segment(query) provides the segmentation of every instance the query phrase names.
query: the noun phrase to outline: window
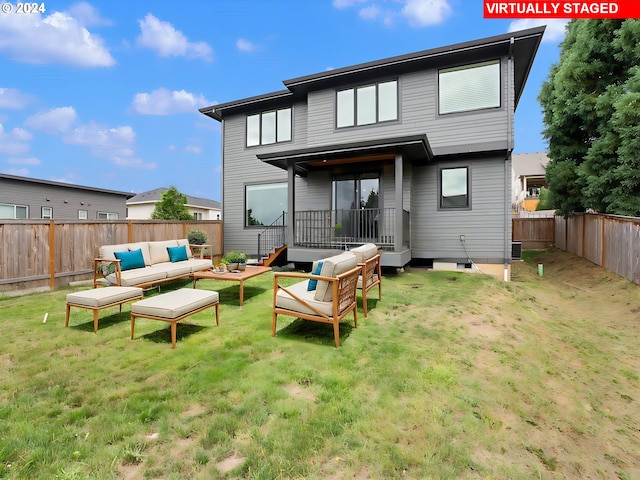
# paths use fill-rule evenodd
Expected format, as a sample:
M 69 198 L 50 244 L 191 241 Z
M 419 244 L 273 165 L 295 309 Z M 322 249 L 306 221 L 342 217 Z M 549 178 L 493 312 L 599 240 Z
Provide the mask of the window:
M 0 204 L 0 218 L 11 219 L 24 219 L 28 218 L 28 206 L 20 205 L 4 204 Z
M 193 212 L 194 220 L 202 220 L 202 212 Z
M 276 110 L 267 111 L 257 114 L 247 116 L 247 146 L 265 145 L 289 141 L 291 141 L 292 135 L 292 125 L 291 108 L 285 108 Z
M 337 92 L 336 101 L 336 128 L 375 124 L 381 122 L 398 120 L 398 102 L 397 81 L 392 81 L 360 86 L 356 88 L 342 90 Z
M 97 212 L 97 219 L 104 220 L 117 220 L 119 217 L 118 213 L 102 212 Z
M 287 183 L 273 183 L 269 184 L 249 185 L 245 186 L 245 226 L 253 226 L 257 225 L 264 226 L 270 225 L 287 210 Z
M 500 63 L 498 59 L 494 61 L 440 70 L 439 75 L 439 114 L 445 114 L 466 111 L 500 107 Z
M 86 210 L 78 210 L 78 219 L 84 219 L 84 220 L 88 219 L 88 211 Z
M 463 209 L 468 209 L 471 205 L 469 191 L 469 167 L 456 167 L 454 168 L 444 168 L 440 169 L 439 189 L 439 195 L 440 199 L 439 208 L 444 209 L 454 208 Z
M 45 206 L 41 207 L 41 218 L 44 219 L 52 219 L 53 217 L 52 207 L 43 207 Z

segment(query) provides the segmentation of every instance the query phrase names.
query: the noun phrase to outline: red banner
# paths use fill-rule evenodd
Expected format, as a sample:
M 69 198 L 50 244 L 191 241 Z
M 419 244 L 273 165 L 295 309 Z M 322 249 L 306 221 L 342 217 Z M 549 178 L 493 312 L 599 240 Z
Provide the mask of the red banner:
M 623 0 L 604 2 L 581 0 L 583 1 L 568 1 L 564 0 L 554 1 L 530 1 L 516 0 L 504 1 L 484 0 L 484 18 L 518 19 L 537 18 L 549 19 L 554 18 L 584 18 L 595 19 L 618 18 L 640 18 L 640 0 Z

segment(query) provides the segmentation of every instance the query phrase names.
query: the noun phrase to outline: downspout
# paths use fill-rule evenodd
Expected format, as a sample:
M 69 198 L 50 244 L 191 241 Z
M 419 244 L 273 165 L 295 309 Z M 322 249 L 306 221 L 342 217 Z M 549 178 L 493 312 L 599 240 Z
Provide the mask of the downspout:
M 221 121 L 221 127 L 222 141 L 220 147 L 221 170 L 220 183 L 220 191 L 222 203 L 221 219 L 222 223 L 222 233 L 220 241 L 220 249 L 221 247 L 220 255 L 224 255 L 224 232 L 225 206 L 226 202 L 224 202 L 224 163 L 225 125 L 225 121 L 223 118 Z M 213 109 L 211 113 L 213 115 Z
M 290 160 L 287 165 L 287 174 L 288 180 L 287 197 L 288 195 L 287 204 L 288 210 L 286 222 L 287 222 L 286 237 L 285 237 L 288 247 L 290 248 L 294 247 L 295 231 L 295 161 Z
M 512 101 L 512 95 L 515 96 L 514 71 L 513 50 L 515 41 L 514 37 L 511 37 L 507 62 L 507 83 L 508 87 L 506 104 L 508 118 L 507 133 L 507 153 L 504 164 L 505 197 L 504 200 L 504 266 L 503 281 L 510 281 L 509 266 L 511 239 L 507 234 L 510 229 L 510 224 L 511 218 L 510 211 L 511 173 L 508 168 L 511 164 L 511 157 L 514 146 L 514 114 L 515 107 Z

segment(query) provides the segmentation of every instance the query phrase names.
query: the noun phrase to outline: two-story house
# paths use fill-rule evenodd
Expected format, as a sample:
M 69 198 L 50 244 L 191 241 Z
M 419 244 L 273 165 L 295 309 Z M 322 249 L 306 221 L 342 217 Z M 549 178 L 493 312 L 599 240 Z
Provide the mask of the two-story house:
M 511 248 L 511 156 L 514 146 L 514 115 L 545 28 L 541 27 L 379 60 L 284 81 L 285 90 L 203 108 L 200 112 L 222 123 L 222 185 L 225 250 L 238 249 L 261 255 L 279 244 L 286 244 L 287 261 L 298 263 L 309 262 L 365 242 L 374 242 L 383 250 L 382 266 L 401 267 L 413 262 L 436 267 L 468 269 L 473 264 L 482 271 L 504 279 L 510 278 Z

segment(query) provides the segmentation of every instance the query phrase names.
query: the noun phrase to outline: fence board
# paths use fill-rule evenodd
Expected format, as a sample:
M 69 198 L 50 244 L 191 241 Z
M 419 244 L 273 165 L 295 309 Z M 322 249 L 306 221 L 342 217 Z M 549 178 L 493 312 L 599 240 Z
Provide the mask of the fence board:
M 66 285 L 72 281 L 89 279 L 93 266 L 93 260 L 98 254 L 100 245 L 128 243 L 130 238 L 134 241 L 150 241 L 186 238 L 186 234 L 192 230 L 201 230 L 208 236 L 207 243 L 211 245 L 211 256 L 218 259 L 222 254 L 222 221 L 201 221 L 185 222 L 177 221 L 115 220 L 111 221 L 89 220 L 29 220 L 2 220 L 0 224 L 0 290 L 18 290 L 52 286 Z M 50 262 L 53 262 L 53 280 L 49 269 Z M 50 233 L 54 247 L 50 252 Z
M 512 218 L 512 240 L 521 242 L 523 250 L 546 249 L 554 244 L 555 231 L 553 218 Z

